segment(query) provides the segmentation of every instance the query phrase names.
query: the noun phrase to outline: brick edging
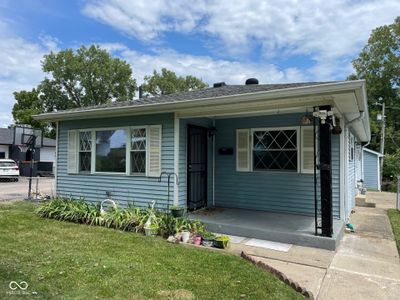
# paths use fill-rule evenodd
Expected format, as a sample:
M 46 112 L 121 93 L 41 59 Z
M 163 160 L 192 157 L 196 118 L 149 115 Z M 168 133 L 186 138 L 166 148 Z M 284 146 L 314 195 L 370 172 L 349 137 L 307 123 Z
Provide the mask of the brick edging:
M 243 251 L 241 253 L 241 257 L 252 263 L 258 267 L 270 273 L 277 278 L 291 287 L 295 290 L 300 293 L 304 296 L 309 299 L 314 300 L 314 295 L 309 291 L 297 283 L 290 279 L 284 274 L 278 270 L 263 262 L 259 261 L 257 261 L 248 254 Z

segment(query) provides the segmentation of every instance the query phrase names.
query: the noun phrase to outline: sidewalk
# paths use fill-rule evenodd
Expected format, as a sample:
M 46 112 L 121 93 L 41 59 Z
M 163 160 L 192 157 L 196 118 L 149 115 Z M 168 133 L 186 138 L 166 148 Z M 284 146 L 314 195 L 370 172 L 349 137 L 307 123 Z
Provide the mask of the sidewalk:
M 258 261 L 261 261 L 282 272 L 288 277 L 313 293 L 315 299 L 338 299 L 342 300 L 351 299 L 399 299 L 400 291 L 400 266 L 399 257 L 388 218 L 386 214 L 386 209 L 393 207 L 395 195 L 390 193 L 379 193 L 369 192 L 367 201 L 376 203 L 376 208 L 355 207 L 355 212 L 351 217 L 351 222 L 355 227 L 356 232 L 345 234 L 340 246 L 336 252 L 313 248 L 302 247 L 293 245 L 288 252 L 283 252 L 248 246 L 242 244 L 232 244 L 230 251 L 237 253 L 244 251 Z

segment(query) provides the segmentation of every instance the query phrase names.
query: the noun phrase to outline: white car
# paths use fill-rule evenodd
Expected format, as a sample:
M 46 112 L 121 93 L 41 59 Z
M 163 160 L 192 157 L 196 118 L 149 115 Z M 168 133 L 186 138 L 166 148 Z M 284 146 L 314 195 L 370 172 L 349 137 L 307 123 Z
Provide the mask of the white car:
M 19 177 L 19 168 L 17 164 L 14 160 L 8 159 L 0 159 L 0 179 L 2 178 L 11 179 L 14 181 L 18 181 Z

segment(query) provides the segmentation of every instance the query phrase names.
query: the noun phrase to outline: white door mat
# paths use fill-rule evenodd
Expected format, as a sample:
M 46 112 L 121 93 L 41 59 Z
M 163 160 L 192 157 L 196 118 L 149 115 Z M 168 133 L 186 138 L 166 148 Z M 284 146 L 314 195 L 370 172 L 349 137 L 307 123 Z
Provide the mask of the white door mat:
M 293 244 L 288 244 L 276 242 L 274 242 L 266 240 L 255 239 L 251 239 L 245 243 L 245 245 L 269 249 L 278 251 L 287 252 L 288 252 L 292 245 Z

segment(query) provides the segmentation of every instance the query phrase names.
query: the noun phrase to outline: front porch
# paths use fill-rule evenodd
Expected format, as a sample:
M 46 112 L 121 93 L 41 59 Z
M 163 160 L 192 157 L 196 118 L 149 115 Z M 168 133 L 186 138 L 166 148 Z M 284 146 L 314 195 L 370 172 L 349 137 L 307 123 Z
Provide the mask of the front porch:
M 232 208 L 218 208 L 204 209 L 189 213 L 189 218 L 199 220 L 206 224 L 207 230 L 225 234 L 254 238 L 311 247 L 315 247 L 330 250 L 335 250 L 339 243 L 344 231 L 344 222 L 338 219 L 333 219 L 333 234 L 331 238 L 314 235 L 314 217 L 292 214 L 276 213 L 272 212 L 252 210 Z

